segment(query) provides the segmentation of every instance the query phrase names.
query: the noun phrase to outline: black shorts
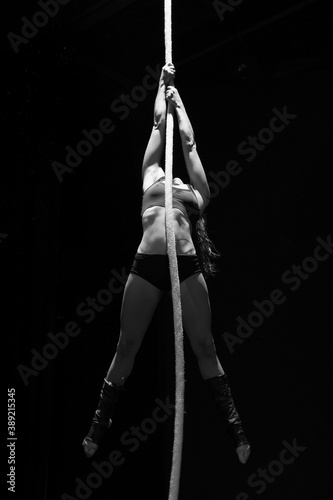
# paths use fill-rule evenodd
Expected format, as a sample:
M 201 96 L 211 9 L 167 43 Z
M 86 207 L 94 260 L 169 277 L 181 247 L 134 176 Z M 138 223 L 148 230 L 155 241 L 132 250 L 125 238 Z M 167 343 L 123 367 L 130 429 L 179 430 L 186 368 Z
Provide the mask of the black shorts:
M 160 254 L 151 254 L 137 253 L 136 255 L 130 272 L 138 275 L 162 291 L 169 291 L 171 288 L 171 283 L 169 267 L 169 260 L 168 255 Z M 179 279 L 180 283 L 194 274 L 202 272 L 200 266 L 199 260 L 197 255 L 177 255 Z

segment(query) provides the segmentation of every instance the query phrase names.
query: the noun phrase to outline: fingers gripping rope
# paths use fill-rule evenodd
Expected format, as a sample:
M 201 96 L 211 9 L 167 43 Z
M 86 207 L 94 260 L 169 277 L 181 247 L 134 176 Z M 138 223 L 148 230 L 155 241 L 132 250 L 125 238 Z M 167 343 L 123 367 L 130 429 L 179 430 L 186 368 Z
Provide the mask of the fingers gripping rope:
M 168 103 L 167 113 L 166 132 L 165 171 L 165 219 L 167 243 L 167 249 L 169 261 L 172 297 L 175 343 L 175 352 L 176 364 L 175 368 L 176 382 L 176 402 L 173 451 L 172 467 L 170 481 L 169 500 L 178 500 L 182 452 L 184 411 L 184 365 L 183 332 L 180 287 L 174 229 L 174 225 L 172 203 L 172 178 L 173 156 L 173 139 L 174 121 L 172 104 Z M 172 62 L 172 21 L 171 0 L 165 0 L 164 4 L 165 54 L 165 60 L 166 64 Z

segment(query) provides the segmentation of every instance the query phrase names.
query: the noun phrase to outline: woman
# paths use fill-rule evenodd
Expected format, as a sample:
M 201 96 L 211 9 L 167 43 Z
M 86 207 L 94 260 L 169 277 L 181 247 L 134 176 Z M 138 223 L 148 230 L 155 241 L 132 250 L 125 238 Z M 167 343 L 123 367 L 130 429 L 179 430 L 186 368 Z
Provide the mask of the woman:
M 164 202 L 165 178 L 161 163 L 165 145 L 166 100 L 172 105 L 177 118 L 186 168 L 190 179 L 190 184 L 184 184 L 180 178 L 173 179 L 173 205 L 174 227 L 179 273 L 184 330 L 187 334 L 192 348 L 197 358 L 201 374 L 212 394 L 219 412 L 235 442 L 237 455 L 241 463 L 246 463 L 250 453 L 250 446 L 242 428 L 242 424 L 235 407 L 226 376 L 217 355 L 211 331 L 211 313 L 208 293 L 204 276 L 208 276 L 213 267 L 211 260 L 216 254 L 205 232 L 203 213 L 210 200 L 210 193 L 206 176 L 197 151 L 192 127 L 179 93 L 172 84 L 176 69 L 171 63 L 162 68 L 154 109 L 154 124 L 144 157 L 142 168 L 143 190 L 142 215 L 143 234 L 124 292 L 121 313 L 121 330 L 116 352 L 106 376 L 101 392 L 98 407 L 95 413 L 90 430 L 83 442 L 84 451 L 89 458 L 95 453 L 107 428 L 110 426 L 119 393 L 132 370 L 135 358 L 156 308 L 164 292 L 170 290 L 170 281 L 165 230 L 165 209 Z M 196 226 L 196 230 L 192 232 L 192 226 Z

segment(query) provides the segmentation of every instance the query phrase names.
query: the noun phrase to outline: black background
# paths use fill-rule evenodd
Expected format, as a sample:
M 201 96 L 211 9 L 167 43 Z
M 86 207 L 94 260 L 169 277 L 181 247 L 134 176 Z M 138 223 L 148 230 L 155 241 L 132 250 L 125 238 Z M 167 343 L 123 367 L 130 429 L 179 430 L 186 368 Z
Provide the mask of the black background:
M 220 175 L 229 160 L 237 160 L 243 170 L 224 187 L 211 184 L 214 196 L 208 209 L 209 232 L 221 254 L 219 275 L 208 283 L 213 314 L 213 332 L 219 356 L 228 376 L 253 449 L 247 466 L 241 466 L 221 426 L 198 371 L 197 365 L 185 336 L 186 388 L 183 457 L 179 499 L 234 500 L 243 491 L 252 499 L 322 499 L 330 489 L 330 382 L 332 315 L 331 255 L 293 291 L 281 276 L 313 255 L 319 237 L 326 241 L 331 233 L 332 95 L 331 22 L 327 2 L 245 0 L 220 18 L 211 0 L 181 0 L 173 5 L 173 61 L 177 70 L 176 84 L 182 95 L 195 130 L 199 152 L 210 182 L 214 173 Z M 152 125 L 154 89 L 123 118 L 109 107 L 122 94 L 129 94 L 145 80 L 147 69 L 164 65 L 163 2 L 150 0 L 107 1 L 71 1 L 15 53 L 7 36 L 10 31 L 20 36 L 25 15 L 30 21 L 40 8 L 36 2 L 11 3 L 3 36 L 6 101 L 4 139 L 5 166 L 2 199 L 1 249 L 6 269 L 10 269 L 8 341 L 8 386 L 16 389 L 17 432 L 16 453 L 17 498 L 49 500 L 75 498 L 76 478 L 85 482 L 94 469 L 82 452 L 81 442 L 89 426 L 103 378 L 114 353 L 118 337 L 121 293 L 113 294 L 112 302 L 89 323 L 77 311 L 78 306 L 107 286 L 114 272 L 128 273 L 141 236 L 141 162 Z M 95 499 L 167 499 L 173 436 L 172 416 L 132 453 L 120 441 L 120 435 L 152 415 L 157 399 L 174 398 L 174 360 L 170 304 L 164 299 L 145 337 L 112 429 L 95 458 L 98 463 L 107 459 L 112 448 L 122 451 L 126 461 L 85 498 Z M 103 118 L 111 119 L 116 128 L 70 172 L 64 172 L 60 183 L 51 164 L 55 161 L 65 164 L 66 146 L 75 148 L 83 138 L 82 129 L 95 129 Z M 223 333 L 236 334 L 237 316 L 247 319 L 257 301 L 267 300 L 274 289 L 280 289 L 287 299 L 231 353 Z M 17 366 L 31 367 L 33 348 L 40 353 L 49 341 L 48 332 L 62 332 L 69 321 L 75 321 L 82 330 L 39 371 L 29 374 L 25 384 Z M 284 107 L 295 116 L 250 162 L 236 150 L 240 143 L 269 125 L 274 108 L 282 112 Z M 278 459 L 285 442 L 307 448 L 261 492 L 247 483 L 249 477 Z M 174 174 L 186 179 L 176 135 Z

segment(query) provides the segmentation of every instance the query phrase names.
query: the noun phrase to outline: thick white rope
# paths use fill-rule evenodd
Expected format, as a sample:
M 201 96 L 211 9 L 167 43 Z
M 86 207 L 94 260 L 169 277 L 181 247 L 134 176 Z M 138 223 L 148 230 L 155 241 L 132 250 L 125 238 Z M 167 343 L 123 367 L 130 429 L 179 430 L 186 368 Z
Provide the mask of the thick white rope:
M 176 386 L 175 395 L 175 401 L 176 405 L 175 412 L 173 454 L 169 493 L 169 500 L 178 500 L 182 454 L 184 410 L 184 364 L 183 331 L 180 287 L 174 228 L 172 196 L 173 138 L 174 124 L 173 107 L 168 103 L 167 111 L 166 130 L 165 167 L 165 218 L 167 245 L 167 251 L 169 259 L 173 310 L 175 345 L 175 382 Z M 172 62 L 172 19 L 171 0 L 164 0 L 165 62 L 167 64 Z

